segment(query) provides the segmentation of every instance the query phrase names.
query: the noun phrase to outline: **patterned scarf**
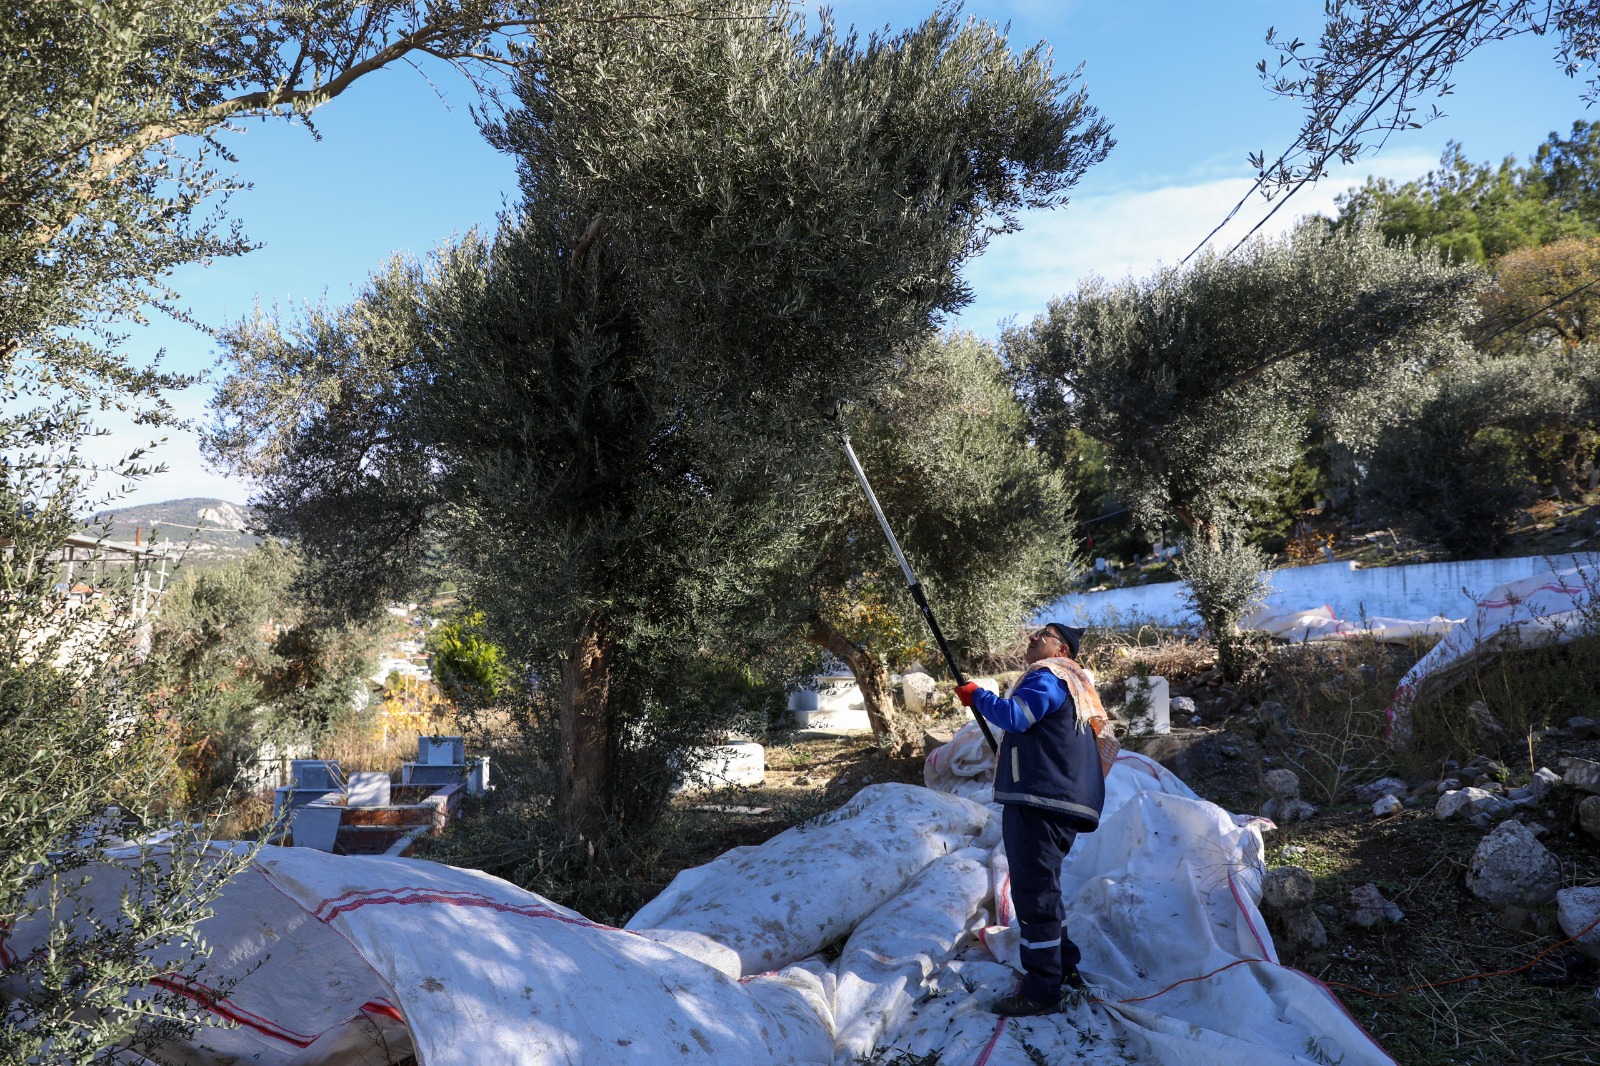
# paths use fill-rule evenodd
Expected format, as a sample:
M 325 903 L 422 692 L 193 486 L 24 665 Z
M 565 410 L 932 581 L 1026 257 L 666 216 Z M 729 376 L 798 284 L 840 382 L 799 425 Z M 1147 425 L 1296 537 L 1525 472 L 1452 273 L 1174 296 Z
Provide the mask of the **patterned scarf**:
M 1031 664 L 1006 695 L 1011 695 L 1027 674 L 1040 669 L 1048 670 L 1067 686 L 1074 702 L 1079 728 L 1086 726 L 1092 729 L 1095 735 L 1103 774 L 1109 774 L 1120 750 L 1120 744 L 1115 738 L 1111 723 L 1088 672 L 1074 660 L 1066 657 L 1050 657 Z

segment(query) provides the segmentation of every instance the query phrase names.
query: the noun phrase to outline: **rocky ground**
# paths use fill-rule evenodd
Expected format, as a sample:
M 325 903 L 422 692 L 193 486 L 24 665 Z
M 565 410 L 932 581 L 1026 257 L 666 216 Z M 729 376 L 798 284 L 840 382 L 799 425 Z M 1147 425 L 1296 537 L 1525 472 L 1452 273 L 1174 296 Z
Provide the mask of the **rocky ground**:
M 1175 730 L 1167 736 L 1130 736 L 1125 743 L 1163 761 L 1201 794 L 1235 812 L 1275 814 L 1280 827 L 1268 835 L 1271 893 L 1266 911 L 1278 943 L 1295 965 L 1333 988 L 1356 1019 L 1402 1064 L 1600 1063 L 1600 968 L 1582 946 L 1562 943 L 1600 913 L 1600 867 L 1600 736 L 1581 718 L 1521 734 L 1463 720 L 1459 750 L 1428 762 L 1387 759 L 1371 742 L 1382 695 L 1415 651 L 1263 649 L 1257 667 L 1238 685 L 1225 682 L 1196 644 L 1100 647 L 1093 653 L 1108 706 L 1121 703 L 1121 676 L 1153 665 L 1173 682 Z M 769 737 L 767 778 L 762 787 L 685 801 L 683 844 L 666 855 L 660 885 L 677 869 L 704 861 L 731 846 L 758 842 L 801 820 L 837 806 L 868 782 L 921 779 L 921 757 L 891 758 L 863 737 L 789 733 Z M 925 722 L 935 741 L 963 721 L 946 711 Z M 1600 711 L 1599 677 L 1579 682 Z M 640 884 L 641 903 L 660 886 Z M 1352 708 L 1342 721 L 1328 707 Z

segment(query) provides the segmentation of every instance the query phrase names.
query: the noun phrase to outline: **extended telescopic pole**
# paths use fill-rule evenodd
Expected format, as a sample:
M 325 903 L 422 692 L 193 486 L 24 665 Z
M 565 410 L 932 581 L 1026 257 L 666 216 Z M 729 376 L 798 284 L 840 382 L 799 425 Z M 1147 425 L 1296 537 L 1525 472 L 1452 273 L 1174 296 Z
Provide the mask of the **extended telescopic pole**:
M 920 583 L 911 569 L 887 520 L 853 449 L 841 415 L 836 408 L 834 412 L 844 452 L 903 573 L 912 597 L 925 620 L 957 684 L 964 684 L 966 679 L 959 667 L 935 619 Z M 987 723 L 975 709 L 971 710 L 992 752 L 997 750 L 997 743 Z

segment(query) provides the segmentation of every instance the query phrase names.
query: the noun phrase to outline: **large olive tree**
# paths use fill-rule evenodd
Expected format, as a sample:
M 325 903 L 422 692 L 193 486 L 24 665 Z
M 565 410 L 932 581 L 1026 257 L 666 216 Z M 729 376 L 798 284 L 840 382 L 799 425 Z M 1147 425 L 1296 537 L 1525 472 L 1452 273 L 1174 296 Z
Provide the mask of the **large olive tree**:
M 1054 205 L 1109 145 L 1107 128 L 1041 49 L 1014 54 L 998 29 L 942 11 L 904 34 L 840 35 L 829 23 L 810 33 L 790 13 L 745 0 L 726 19 L 626 27 L 577 22 L 541 41 L 537 65 L 519 80 L 517 105 L 488 131 L 519 163 L 523 198 L 493 242 L 469 239 L 422 268 L 396 264 L 350 309 L 243 323 L 229 339 L 238 367 L 219 400 L 218 453 L 261 477 L 270 521 L 331 561 L 326 588 L 373 593 L 436 550 L 459 568 L 467 592 L 556 719 L 554 810 L 567 839 L 641 825 L 665 775 L 654 740 L 676 728 L 694 734 L 682 688 L 700 660 L 760 649 L 778 619 L 756 593 L 802 546 L 800 532 L 830 496 L 812 488 L 835 472 L 836 452 L 820 413 L 825 395 L 860 396 L 967 297 L 960 268 L 1024 208 Z
M 1230 256 L 1207 253 L 1186 266 L 1110 285 L 1094 278 L 1031 322 L 1006 333 L 1003 346 L 1039 437 L 1049 444 L 1076 428 L 1103 444 L 1136 512 L 1152 526 L 1173 515 L 1189 531 L 1188 551 L 1206 553 L 1207 587 L 1237 590 L 1235 607 L 1205 605 L 1200 613 L 1226 622 L 1250 601 L 1249 584 L 1221 579 L 1217 567 L 1227 558 L 1236 568 L 1255 565 L 1236 545 L 1245 505 L 1268 499 L 1272 477 L 1293 465 L 1308 429 L 1307 411 L 1354 430 L 1352 398 L 1381 396 L 1385 383 L 1405 379 L 1455 357 L 1481 278 L 1476 268 L 1445 263 L 1436 253 L 1418 255 L 1409 246 L 1388 244 L 1370 227 L 1334 231 L 1314 219 L 1281 239 L 1252 241 Z

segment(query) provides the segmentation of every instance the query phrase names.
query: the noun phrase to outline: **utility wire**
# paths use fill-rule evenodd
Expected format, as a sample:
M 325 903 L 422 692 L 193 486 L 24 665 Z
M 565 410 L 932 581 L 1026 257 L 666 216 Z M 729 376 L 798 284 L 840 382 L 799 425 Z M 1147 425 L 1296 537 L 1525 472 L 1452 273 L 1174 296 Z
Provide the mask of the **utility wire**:
M 1589 282 L 1558 297 L 1515 322 L 1508 324 L 1483 339 L 1478 343 L 1486 344 L 1509 331 L 1527 323 L 1546 311 L 1600 284 L 1600 276 Z

